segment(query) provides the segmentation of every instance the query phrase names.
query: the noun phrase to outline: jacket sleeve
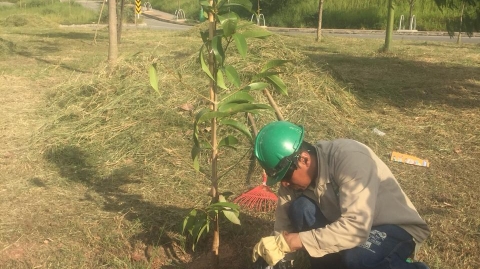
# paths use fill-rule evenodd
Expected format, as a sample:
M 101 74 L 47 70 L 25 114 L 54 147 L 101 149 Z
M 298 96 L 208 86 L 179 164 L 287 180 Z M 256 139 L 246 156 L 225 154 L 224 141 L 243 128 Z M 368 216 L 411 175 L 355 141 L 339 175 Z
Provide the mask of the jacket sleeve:
M 311 257 L 321 257 L 329 253 L 337 252 L 346 249 L 352 248 L 366 241 L 373 222 L 377 195 L 380 183 L 380 179 L 377 170 L 377 165 L 370 155 L 365 152 L 355 152 L 344 153 L 338 151 L 331 164 L 331 175 L 330 179 L 336 181 L 339 188 L 338 198 L 341 217 L 323 228 L 302 232 L 300 234 L 301 241 Z
M 275 213 L 275 218 L 274 229 L 275 235 L 284 231 L 292 232 L 293 230 L 288 214 L 288 210 L 293 197 L 295 197 L 295 192 L 291 190 L 280 185 L 278 192 L 278 196 L 277 207 Z

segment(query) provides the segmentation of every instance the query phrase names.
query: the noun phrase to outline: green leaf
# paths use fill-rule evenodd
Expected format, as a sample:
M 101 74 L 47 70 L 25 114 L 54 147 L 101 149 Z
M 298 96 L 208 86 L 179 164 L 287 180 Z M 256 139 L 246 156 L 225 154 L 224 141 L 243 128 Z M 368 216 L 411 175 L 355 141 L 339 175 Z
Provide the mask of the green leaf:
M 218 198 L 219 202 L 226 202 L 226 199 L 225 198 L 221 193 Z
M 149 74 L 150 84 L 155 91 L 160 94 L 158 87 L 158 79 L 156 69 L 156 64 L 151 64 L 149 68 Z
M 288 95 L 286 86 L 282 80 L 276 75 L 272 75 L 265 78 L 265 79 L 271 83 L 278 92 L 284 95 Z
M 203 54 L 203 47 L 205 46 L 202 46 L 201 50 L 200 48 L 200 53 L 199 57 L 201 64 L 202 69 L 210 78 L 210 79 L 214 80 L 214 79 L 209 69 L 209 68 L 205 62 Z
M 223 73 L 220 68 L 219 70 L 218 68 L 217 73 L 217 86 L 223 89 L 228 89 L 225 84 L 224 80 Z
M 268 83 L 260 82 L 255 82 L 253 83 L 252 83 L 243 88 L 242 90 L 248 91 L 253 90 L 262 90 L 269 86 L 269 84 Z
M 196 242 L 198 243 L 199 240 L 206 228 L 208 231 L 209 221 L 208 219 L 207 219 L 203 226 L 200 229 L 198 233 L 197 239 Z
M 229 37 L 233 35 L 236 31 L 237 22 L 238 22 L 237 18 L 230 18 L 225 20 L 221 23 L 221 24 L 223 31 L 224 29 L 223 36 L 225 37 Z
M 200 171 L 199 162 L 199 156 L 201 149 L 196 145 L 192 146 L 191 155 L 193 162 L 194 169 L 197 171 Z
M 215 36 L 212 41 L 212 49 L 216 60 L 219 65 L 222 66 L 225 58 L 225 53 L 222 44 L 222 37 L 220 36 Z
M 239 18 L 237 14 L 233 12 L 228 12 L 222 15 L 218 15 L 217 18 L 218 18 L 223 31 L 223 36 L 228 37 L 229 37 L 236 32 L 238 22 Z
M 197 214 L 197 213 L 196 209 L 194 209 L 189 212 L 189 213 L 184 219 L 182 230 L 182 234 L 186 232 L 184 231 L 189 231 L 190 235 L 192 230 L 192 229 L 195 222 L 195 218 Z
M 252 8 L 252 3 L 248 0 L 230 0 L 229 3 L 224 4 L 223 8 L 224 6 L 225 8 L 229 7 L 240 6 L 244 8 L 251 13 L 253 13 Z
M 238 20 L 239 18 L 239 17 L 236 13 L 232 12 L 228 12 L 217 16 L 219 20 L 220 24 L 222 24 L 228 20 Z
M 192 236 L 194 237 L 195 241 L 192 247 L 193 251 L 194 250 L 195 244 L 198 243 L 199 240 L 202 234 L 206 224 L 208 223 L 207 221 L 207 217 L 205 214 L 205 218 L 197 218 L 197 222 L 196 222 L 192 232 Z
M 234 128 L 244 134 L 249 140 L 249 141 L 253 141 L 253 139 L 250 131 L 248 127 L 244 124 L 238 121 L 231 119 L 222 119 L 224 120 L 220 121 L 220 124 L 226 125 Z
M 199 118 L 197 123 L 205 122 L 206 121 L 215 118 L 222 118 L 229 115 L 228 113 L 218 111 L 216 112 L 211 111 L 204 114 Z
M 231 83 L 237 87 L 240 87 L 241 82 L 237 71 L 233 66 L 229 65 L 228 65 L 224 67 L 224 70 L 228 79 Z
M 209 108 L 204 108 L 202 109 L 198 112 L 197 113 L 195 116 L 195 121 L 194 121 L 195 123 L 199 122 L 199 120 L 204 114 L 213 111 Z
M 223 5 L 230 1 L 231 0 L 221 0 L 217 2 L 217 6 L 215 6 L 219 9 L 223 7 Z
M 218 146 L 221 147 L 229 147 L 234 148 L 234 146 L 238 144 L 238 139 L 235 137 L 231 135 L 225 137 L 219 142 Z
M 222 211 L 226 218 L 233 223 L 236 224 L 240 225 L 240 220 L 238 219 L 239 211 L 239 206 L 233 203 L 229 202 L 224 202 L 220 201 L 220 202 L 215 203 L 208 206 L 207 209 L 209 212 L 213 212 Z
M 242 104 L 230 103 L 225 105 L 222 108 L 222 112 L 228 114 L 234 114 L 240 112 L 250 112 L 259 109 L 273 109 L 272 107 L 264 104 L 240 103 Z
M 243 103 L 252 102 L 255 100 L 254 99 L 248 92 L 244 91 L 239 91 L 226 97 L 220 102 L 218 106 L 221 107 L 226 104 L 231 103 Z
M 212 10 L 212 6 L 210 6 L 210 2 L 209 1 L 205 1 L 201 0 L 203 1 L 199 1 L 199 3 L 203 9 L 204 12 L 207 13 L 211 11 Z M 208 15 L 205 17 L 208 18 Z
M 241 225 L 241 223 L 239 219 L 235 213 L 231 211 L 225 210 L 223 211 L 222 211 L 226 218 L 231 222 L 238 225 Z
M 245 38 L 242 34 L 238 33 L 234 33 L 233 36 L 235 43 L 235 44 L 240 55 L 244 58 L 246 57 L 247 48 L 247 44 Z
M 271 35 L 272 35 L 272 33 L 264 30 L 245 30 L 247 31 L 243 31 L 242 34 L 245 38 L 262 38 L 267 37 Z
M 262 73 L 272 68 L 280 66 L 286 63 L 289 60 L 285 60 L 275 59 L 277 60 L 273 60 L 269 61 L 266 65 L 265 64 L 261 71 Z

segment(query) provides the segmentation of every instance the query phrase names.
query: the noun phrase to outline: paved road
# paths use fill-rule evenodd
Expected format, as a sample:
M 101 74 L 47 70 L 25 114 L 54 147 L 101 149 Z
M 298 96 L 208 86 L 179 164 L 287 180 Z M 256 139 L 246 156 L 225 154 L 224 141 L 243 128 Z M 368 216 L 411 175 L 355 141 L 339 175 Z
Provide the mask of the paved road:
M 451 38 L 447 35 L 428 35 L 418 34 L 414 35 L 410 34 L 393 34 L 392 39 L 395 40 L 400 40 L 423 41 L 446 42 L 457 43 L 457 37 Z M 375 39 L 385 39 L 385 33 L 353 33 L 325 32 L 322 36 L 336 36 L 352 38 Z M 480 44 L 480 37 L 472 37 L 470 38 L 464 34 L 462 37 L 462 43 L 473 43 Z M 283 32 L 283 34 L 293 35 L 297 35 L 301 34 L 306 35 L 316 35 L 316 33 L 286 32 Z
M 144 23 L 146 24 L 146 28 L 161 30 L 187 30 L 193 27 L 188 25 L 175 24 L 157 20 L 143 15 L 141 15 Z

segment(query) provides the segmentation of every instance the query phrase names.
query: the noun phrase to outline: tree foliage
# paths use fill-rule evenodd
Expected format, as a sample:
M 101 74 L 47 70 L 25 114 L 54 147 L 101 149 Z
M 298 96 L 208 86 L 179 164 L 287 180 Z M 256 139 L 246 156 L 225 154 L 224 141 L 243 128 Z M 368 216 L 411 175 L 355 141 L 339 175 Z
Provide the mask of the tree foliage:
M 459 36 L 461 32 L 466 32 L 468 36 L 472 36 L 474 32 L 480 32 L 480 0 L 435 0 L 435 2 L 440 9 L 448 9 L 458 11 L 458 16 L 454 18 L 446 20 L 446 28 L 450 35 L 453 36 L 455 32 L 459 32 Z

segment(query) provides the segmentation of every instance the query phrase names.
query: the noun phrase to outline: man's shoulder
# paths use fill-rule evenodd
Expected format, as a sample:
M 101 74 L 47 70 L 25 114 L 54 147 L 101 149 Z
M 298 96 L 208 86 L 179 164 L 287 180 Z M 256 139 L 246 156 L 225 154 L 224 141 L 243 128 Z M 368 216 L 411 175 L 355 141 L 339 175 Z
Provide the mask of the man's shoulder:
M 340 138 L 338 139 L 331 140 L 325 141 L 327 140 L 321 140 L 319 141 L 314 145 L 318 148 L 322 150 L 328 149 L 330 151 L 335 151 L 342 150 L 351 151 L 366 150 L 370 149 L 364 144 L 356 140 L 345 138 Z

